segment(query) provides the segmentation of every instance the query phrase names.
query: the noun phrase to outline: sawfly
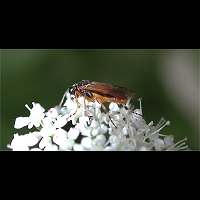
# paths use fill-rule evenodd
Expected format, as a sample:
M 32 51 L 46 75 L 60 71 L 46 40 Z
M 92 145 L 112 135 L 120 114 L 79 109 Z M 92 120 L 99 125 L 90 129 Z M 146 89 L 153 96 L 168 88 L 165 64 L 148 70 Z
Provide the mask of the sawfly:
M 69 92 L 76 100 L 80 97 L 84 97 L 86 99 L 91 102 L 95 102 L 96 101 L 100 104 L 101 104 L 105 112 L 106 110 L 105 103 L 110 103 L 112 102 L 118 104 L 123 104 L 125 105 L 131 99 L 135 97 L 135 93 L 130 90 L 126 89 L 125 87 L 115 86 L 111 84 L 98 82 L 87 80 L 83 80 L 79 82 L 72 85 L 67 91 L 64 95 L 60 103 L 60 107 L 62 106 L 65 96 L 66 98 L 66 93 Z

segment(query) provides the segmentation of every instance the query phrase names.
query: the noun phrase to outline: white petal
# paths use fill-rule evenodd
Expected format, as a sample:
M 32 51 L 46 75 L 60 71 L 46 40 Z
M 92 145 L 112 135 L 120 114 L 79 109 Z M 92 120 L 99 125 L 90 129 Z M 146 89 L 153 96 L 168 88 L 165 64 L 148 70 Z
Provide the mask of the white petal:
M 162 150 L 163 146 L 164 148 L 164 141 L 163 140 L 158 138 L 159 139 L 156 139 L 154 143 L 155 149 L 159 151 Z
M 85 116 L 81 116 L 79 119 L 79 123 L 81 123 L 87 126 L 87 121 L 89 124 L 89 118 Z
M 118 137 L 114 135 L 111 135 L 109 138 L 110 143 L 114 144 L 118 144 L 120 141 Z
M 174 137 L 172 135 L 168 135 L 170 136 L 166 136 L 164 139 L 164 142 L 167 147 L 168 147 L 174 144 Z
M 116 151 L 116 147 L 112 146 L 109 146 L 104 149 L 106 151 Z
M 67 133 L 69 139 L 76 140 L 78 137 L 80 133 L 78 129 L 74 128 L 70 128 L 69 133 L 68 131 L 68 135 Z
M 93 146 L 91 149 L 91 151 L 104 151 L 104 147 L 100 145 L 95 145 L 97 146 Z
M 49 145 L 50 144 L 52 144 L 51 139 L 50 137 L 46 137 L 42 138 L 42 139 L 39 144 L 39 148 L 42 149 Z
M 32 110 L 30 111 L 38 113 L 40 113 L 38 112 L 42 113 L 46 110 L 38 103 L 36 103 L 32 102 L 33 106 Z
M 67 116 L 65 115 L 69 115 L 70 112 L 68 108 L 69 107 L 61 107 L 61 109 L 60 107 L 58 111 L 60 115 L 65 116 L 63 115 Z
M 91 124 L 90 125 L 91 128 L 95 128 L 99 126 L 99 124 L 96 120 L 92 120 Z
M 80 105 L 84 106 L 85 101 L 86 102 L 85 98 L 81 96 L 82 97 L 80 97 L 77 99 L 80 104 Z
M 53 118 L 57 118 L 58 116 L 58 112 L 56 108 L 51 108 L 46 114 L 47 117 Z
M 56 121 L 54 125 L 56 128 L 61 128 L 67 124 L 67 120 L 66 116 L 58 116 Z
M 62 143 L 59 147 L 59 150 L 64 151 L 72 150 L 73 147 L 75 143 L 74 140 L 68 139 L 64 142 L 66 143 Z
M 100 128 L 95 128 L 97 129 L 93 129 L 91 133 L 92 136 L 97 136 L 99 133 Z
M 9 149 L 10 148 L 14 151 L 29 151 L 29 149 L 26 137 L 28 135 L 22 135 L 14 134 L 14 137 L 11 143 L 11 145 L 9 145 Z
M 32 122 L 35 127 L 39 127 L 41 123 L 41 121 L 44 117 L 45 115 L 44 113 L 45 109 L 38 103 L 34 103 L 33 101 L 32 105 L 33 103 L 33 107 L 30 112 L 31 112 L 30 117 L 29 117 L 31 122 Z
M 91 138 L 87 137 L 86 137 L 82 139 L 81 144 L 85 149 L 91 149 L 92 147 L 92 142 Z
M 56 129 L 52 126 L 45 126 L 41 129 L 40 133 L 42 137 L 52 136 L 56 133 Z
M 41 122 L 43 118 L 35 120 L 34 121 L 32 120 L 33 125 L 37 128 L 40 127 L 41 123 Z
M 108 127 L 106 125 L 102 124 L 100 130 L 99 129 L 99 134 L 104 134 L 108 132 Z
M 27 146 L 16 146 L 18 147 L 13 147 L 12 150 L 15 151 L 29 151 L 29 147 Z
M 103 146 L 106 142 L 106 137 L 103 135 L 98 135 L 93 141 L 92 143 L 97 146 Z
M 28 129 L 31 129 L 32 128 L 34 124 L 31 122 L 28 124 Z
M 26 142 L 29 147 L 36 145 L 39 141 L 39 137 L 38 139 L 34 134 L 30 133 L 31 134 L 28 134 L 24 137 L 26 137 Z
M 114 112 L 120 111 L 119 110 L 119 108 L 117 104 L 112 102 L 111 104 L 110 102 L 109 109 Z
M 53 121 L 53 119 L 49 117 L 44 117 L 46 118 L 42 119 L 42 125 L 43 127 L 48 126 L 53 126 L 54 119 Z
M 37 148 L 33 148 L 29 151 L 43 151 L 41 149 Z
M 95 102 L 94 107 L 100 109 L 101 108 L 101 104 L 96 101 Z
M 144 146 L 143 146 L 139 148 L 139 151 L 149 151 L 147 150 L 149 149 Z
M 32 135 L 33 135 L 40 140 L 42 137 L 40 132 L 38 131 L 34 131 L 36 132 L 28 133 Z
M 66 131 L 62 129 L 58 129 L 57 131 L 56 129 L 56 132 L 53 137 L 54 144 L 55 143 L 58 145 L 60 145 L 66 142 L 67 140 L 67 132 Z
M 81 123 L 78 123 L 75 128 L 78 130 L 80 130 L 78 131 L 82 134 L 80 135 L 87 136 L 89 136 L 87 137 L 91 136 L 91 130 L 88 126 L 88 128 L 84 128 L 86 127 Z
M 56 145 L 52 144 L 48 144 L 45 148 L 44 151 L 58 151 L 58 147 Z
M 91 137 L 91 129 L 82 129 L 81 134 L 81 135 L 89 137 Z
M 75 144 L 73 147 L 74 151 L 85 151 L 84 147 L 83 146 L 79 144 Z
M 127 127 L 124 127 L 122 130 L 122 131 L 124 135 L 128 135 L 128 132 Z
M 64 104 L 62 105 L 65 107 L 67 107 L 66 113 L 74 113 L 76 111 L 77 107 L 77 103 L 70 99 L 72 98 L 68 96 L 68 98 Z
M 16 129 L 24 128 L 23 127 L 28 125 L 30 121 L 29 117 L 20 117 L 16 118 L 15 124 L 14 127 Z

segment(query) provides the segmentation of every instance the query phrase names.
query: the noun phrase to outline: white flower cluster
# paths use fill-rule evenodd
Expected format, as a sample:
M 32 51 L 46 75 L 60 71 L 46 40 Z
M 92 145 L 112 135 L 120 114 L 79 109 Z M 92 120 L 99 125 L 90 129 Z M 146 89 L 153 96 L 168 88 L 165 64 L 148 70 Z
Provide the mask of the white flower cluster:
M 170 123 L 162 118 L 156 126 L 151 121 L 148 125 L 143 118 L 142 112 L 141 101 L 140 99 L 140 109 L 135 109 L 129 102 L 125 105 L 119 105 L 115 103 L 110 103 L 105 111 L 98 102 L 90 102 L 81 96 L 77 99 L 71 97 L 69 91 L 66 95 L 66 100 L 62 106 L 57 106 L 46 111 L 39 103 L 32 103 L 33 105 L 32 109 L 26 106 L 30 112 L 30 117 L 18 117 L 15 122 L 15 128 L 20 129 L 26 126 L 30 129 L 36 128 L 36 130 L 23 135 L 15 134 L 11 143 L 7 146 L 14 151 L 66 151 L 149 151 L 178 150 L 185 150 L 188 148 L 185 142 L 186 138 L 174 144 L 174 137 L 160 134 L 161 130 Z

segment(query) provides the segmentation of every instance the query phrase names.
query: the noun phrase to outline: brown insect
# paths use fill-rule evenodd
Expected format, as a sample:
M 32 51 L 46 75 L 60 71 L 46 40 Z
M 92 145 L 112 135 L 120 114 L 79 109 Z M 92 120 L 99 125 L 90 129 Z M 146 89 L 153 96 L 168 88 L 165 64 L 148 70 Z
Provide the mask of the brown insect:
M 110 85 L 112 84 L 103 83 L 87 80 L 83 80 L 78 83 L 74 84 L 70 89 L 69 87 L 69 92 L 70 94 L 75 96 L 76 99 L 81 96 L 85 97 L 88 101 L 90 101 L 94 102 L 95 100 L 99 103 L 101 104 L 115 102 L 113 103 L 122 104 L 126 104 L 129 99 L 135 96 L 135 94 L 131 91 L 123 87 L 116 86 Z
M 68 92 L 72 95 L 77 99 L 78 97 L 82 96 L 89 101 L 93 101 L 92 102 L 96 101 L 101 104 L 104 111 L 106 111 L 106 106 L 105 108 L 104 103 L 109 103 L 113 102 L 119 104 L 126 104 L 131 98 L 135 97 L 135 94 L 131 91 L 123 87 L 116 86 L 110 85 L 112 84 L 103 83 L 87 80 L 83 80 L 73 85 L 67 91 L 64 95 L 60 103 L 60 107 L 61 107 L 67 92 Z M 115 127 L 116 127 L 111 118 L 110 116 L 111 121 Z

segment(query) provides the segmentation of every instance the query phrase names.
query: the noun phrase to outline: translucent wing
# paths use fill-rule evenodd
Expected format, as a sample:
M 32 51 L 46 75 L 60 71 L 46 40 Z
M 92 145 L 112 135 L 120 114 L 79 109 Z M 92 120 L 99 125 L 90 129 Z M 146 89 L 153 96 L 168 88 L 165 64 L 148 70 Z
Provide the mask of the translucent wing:
M 86 86 L 86 89 L 94 93 L 104 96 L 109 97 L 113 97 L 123 99 L 125 99 L 129 97 L 134 96 L 134 93 L 131 91 L 123 87 L 115 86 L 111 85 L 111 84 L 96 82 L 92 82 Z

